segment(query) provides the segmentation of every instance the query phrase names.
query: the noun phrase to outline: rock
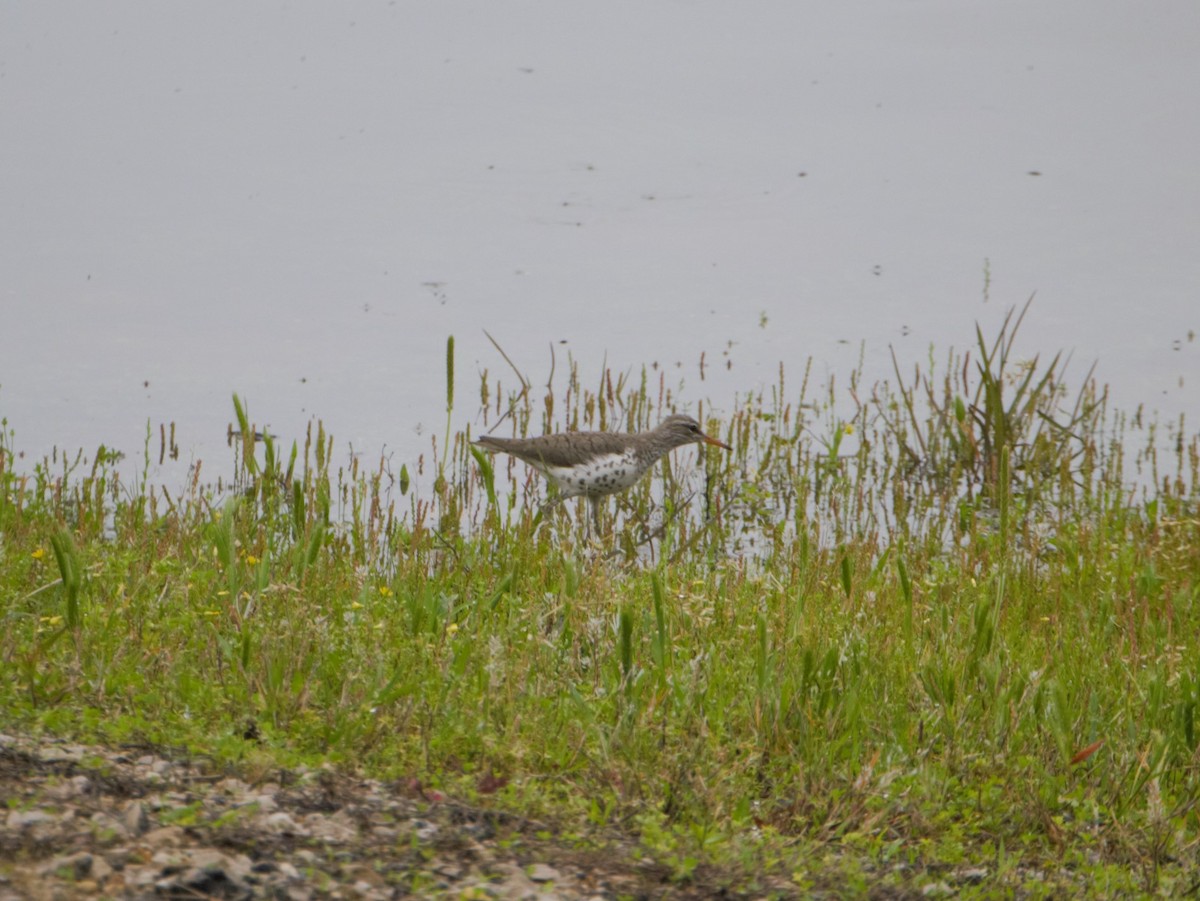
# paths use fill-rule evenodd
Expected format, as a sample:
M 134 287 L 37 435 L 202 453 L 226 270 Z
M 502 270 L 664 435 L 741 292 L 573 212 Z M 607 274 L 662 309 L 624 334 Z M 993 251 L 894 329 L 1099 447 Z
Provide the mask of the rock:
M 451 881 L 455 881 L 461 878 L 464 874 L 465 868 L 456 862 L 443 860 L 436 863 L 433 867 L 433 871 Z
M 229 899 L 248 899 L 253 896 L 245 878 L 251 869 L 250 861 L 242 855 L 231 856 L 210 848 L 201 848 L 177 855 L 182 866 L 168 865 L 158 872 L 159 878 L 154 881 L 155 892 L 171 897 L 207 897 Z M 154 863 L 159 863 L 159 855 L 155 855 Z
M 182 844 L 185 836 L 183 830 L 177 826 L 168 826 L 155 829 L 145 834 L 142 838 L 142 842 L 151 847 L 177 847 Z
M 265 819 L 265 826 L 271 833 L 290 835 L 307 835 L 308 831 L 303 828 L 286 812 L 279 811 L 268 815 Z
M 200 848 L 191 850 L 188 856 L 191 867 L 203 869 L 227 869 L 231 867 L 231 862 L 227 855 L 217 850 L 209 848 Z
M 298 882 L 303 879 L 298 869 L 288 861 L 283 861 L 278 864 L 278 870 L 288 881 Z
M 65 801 L 76 798 L 89 792 L 92 786 L 91 780 L 86 775 L 77 775 L 66 781 L 47 787 L 45 794 L 54 800 Z
M 119 871 L 124 869 L 129 863 L 134 853 L 128 847 L 116 847 L 107 851 L 104 858 L 108 864 L 115 870 Z
M 149 826 L 149 818 L 144 805 L 140 800 L 132 800 L 127 804 L 122 812 L 120 822 L 130 836 L 137 837 L 145 833 Z
M 15 809 L 10 811 L 7 820 L 7 828 L 16 831 L 23 830 L 40 824 L 52 822 L 55 818 L 39 809 L 21 810 Z
M 263 793 L 247 797 L 242 801 L 238 802 L 239 806 L 257 805 L 260 813 L 270 813 L 278 810 L 278 805 L 274 794 Z
M 42 761 L 50 763 L 61 762 L 69 762 L 73 763 L 81 761 L 86 749 L 72 745 L 52 745 L 42 749 L 40 755 Z
M 239 779 L 232 777 L 228 777 L 217 783 L 214 787 L 217 790 L 233 796 L 246 796 L 249 792 L 249 788 L 248 784 Z
M 113 843 L 123 841 L 129 837 L 129 832 L 125 825 L 118 819 L 104 812 L 96 812 L 90 818 L 91 830 L 97 841 L 104 843 Z
M 522 868 L 513 863 L 501 863 L 494 867 L 495 872 L 503 876 L 502 881 L 491 886 L 497 897 L 509 901 L 533 901 L 541 896 L 541 893 Z
M 304 834 L 323 841 L 341 844 L 352 842 L 358 835 L 357 826 L 344 810 L 340 810 L 331 815 L 311 814 L 304 819 L 307 830 Z
M 40 871 L 43 876 L 51 876 L 76 882 L 83 879 L 92 872 L 94 860 L 93 855 L 87 852 L 80 852 L 56 858 L 41 867 Z
M 414 819 L 410 821 L 417 838 L 422 841 L 429 842 L 437 835 L 438 829 L 437 825 L 428 821 L 421 819 Z
M 180 871 L 186 867 L 188 862 L 187 856 L 179 850 L 173 849 L 156 851 L 150 858 L 150 862 L 163 873 L 171 873 Z
M 528 870 L 527 874 L 532 881 L 536 883 L 556 882 L 561 881 L 562 877 L 560 873 L 554 868 L 544 864 L 539 863 L 531 866 Z
M 126 887 L 134 889 L 147 888 L 155 884 L 159 877 L 160 873 L 155 869 L 151 867 L 132 867 L 123 874 Z
M 102 883 L 111 876 L 115 871 L 106 858 L 102 856 L 94 856 L 91 866 L 91 875 L 98 883 Z

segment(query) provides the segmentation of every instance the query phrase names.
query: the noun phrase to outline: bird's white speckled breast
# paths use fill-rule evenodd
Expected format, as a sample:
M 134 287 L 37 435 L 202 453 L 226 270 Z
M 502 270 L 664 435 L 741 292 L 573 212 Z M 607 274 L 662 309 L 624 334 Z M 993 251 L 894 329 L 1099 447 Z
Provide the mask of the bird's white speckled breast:
M 572 467 L 547 467 L 545 473 L 557 486 L 563 497 L 570 497 L 582 495 L 602 495 L 614 493 L 632 487 L 650 466 L 638 460 L 632 452 L 621 454 L 611 454 L 599 455 L 585 464 Z

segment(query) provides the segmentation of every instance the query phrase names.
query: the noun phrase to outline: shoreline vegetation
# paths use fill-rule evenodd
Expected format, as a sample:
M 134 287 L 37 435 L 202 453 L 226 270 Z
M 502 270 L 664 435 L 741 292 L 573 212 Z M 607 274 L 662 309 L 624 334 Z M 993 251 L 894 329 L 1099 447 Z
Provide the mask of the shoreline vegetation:
M 895 382 L 813 390 L 806 370 L 715 411 L 668 386 L 662 372 L 608 373 L 589 387 L 574 368 L 539 387 L 518 372 L 480 373 L 478 406 L 465 430 L 455 397 L 453 338 L 447 344 L 447 423 L 428 457 L 411 465 L 346 463 L 318 422 L 290 448 L 257 430 L 235 395 L 234 486 L 168 488 L 119 477 L 111 451 L 15 472 L 14 433 L 0 432 L 1 729 L 86 742 L 179 748 L 252 774 L 323 765 L 552 825 L 553 840 L 594 851 L 618 833 L 630 857 L 662 868 L 664 891 L 902 896 L 933 892 L 1037 897 L 1186 894 L 1200 885 L 1200 435 L 1111 408 L 1090 374 L 1070 388 L 1062 357 L 1020 359 L 1014 344 L 1028 304 L 964 354 L 895 363 Z M 676 452 L 631 490 L 607 501 L 600 539 L 584 539 L 585 503 L 545 506 L 546 484 L 524 464 L 491 459 L 469 444 L 480 433 L 527 435 L 570 429 L 643 430 L 673 411 L 690 413 L 732 453 Z

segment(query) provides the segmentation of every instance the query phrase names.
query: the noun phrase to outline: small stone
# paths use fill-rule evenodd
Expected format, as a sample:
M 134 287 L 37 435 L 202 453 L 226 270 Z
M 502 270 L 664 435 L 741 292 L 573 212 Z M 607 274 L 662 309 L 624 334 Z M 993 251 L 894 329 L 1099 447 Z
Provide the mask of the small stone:
M 175 850 L 162 850 L 153 854 L 150 860 L 151 863 L 158 868 L 160 872 L 167 873 L 172 873 L 180 871 L 186 866 L 187 862 L 183 854 Z
M 80 775 L 66 781 L 47 787 L 45 794 L 53 800 L 66 801 L 88 792 L 92 784 L 88 776 Z
M 527 874 L 532 881 L 536 883 L 556 882 L 561 880 L 561 874 L 554 868 L 544 864 L 538 863 L 528 868 Z
M 266 827 L 272 832 L 276 834 L 302 834 L 301 828 L 288 813 L 280 811 L 272 813 L 266 817 L 265 822 Z
M 456 862 L 449 861 L 439 863 L 432 868 L 434 872 L 450 880 L 456 880 L 461 878 L 464 872 L 464 868 Z
M 98 856 L 93 859 L 91 867 L 91 875 L 97 882 L 102 883 L 114 873 L 114 869 L 103 856 Z
M 7 827 L 11 830 L 17 831 L 40 824 L 51 822 L 54 818 L 43 811 L 35 809 L 28 810 L 11 810 L 7 819 Z
M 294 865 L 287 861 L 283 861 L 278 864 L 278 869 L 281 875 L 290 881 L 299 882 L 302 878 L 301 874 Z
M 195 848 L 190 851 L 190 862 L 193 867 L 199 869 L 217 869 L 224 870 L 230 868 L 231 861 L 224 853 L 210 848 Z
M 83 759 L 84 749 L 78 746 L 60 745 L 54 745 L 43 749 L 40 753 L 41 760 L 45 762 L 77 762 Z
M 495 837 L 495 828 L 491 821 L 484 818 L 477 822 L 464 824 L 460 829 L 474 840 L 481 841 L 487 841 Z
M 90 818 L 92 831 L 97 840 L 103 842 L 116 842 L 129 838 L 129 832 L 125 825 L 117 819 L 103 812 L 96 812 Z
M 510 901 L 526 901 L 526 899 L 537 899 L 541 894 L 538 888 L 521 868 L 515 864 L 501 863 L 494 868 L 497 872 L 504 875 L 503 881 L 492 886 L 498 897 Z
M 438 829 L 436 824 L 420 819 L 412 819 L 411 824 L 418 839 L 422 841 L 430 841 L 437 835 Z
M 206 897 L 242 897 L 247 891 L 244 881 L 237 871 L 241 868 L 235 860 L 213 849 L 197 849 L 192 855 L 192 865 L 175 879 L 162 880 L 155 885 L 165 894 L 179 896 L 178 889 L 183 888 L 188 895 L 195 894 Z
M 145 834 L 142 838 L 142 842 L 153 847 L 177 847 L 182 844 L 184 837 L 184 831 L 179 826 L 168 826 L 155 829 Z
M 136 837 L 142 835 L 149 827 L 149 819 L 145 807 L 140 800 L 132 800 L 126 806 L 121 815 L 121 823 L 130 835 Z
M 241 780 L 233 777 L 229 777 L 222 780 L 214 786 L 215 789 L 231 795 L 240 796 L 246 795 L 249 791 L 249 786 Z
M 39 868 L 43 876 L 53 876 L 74 881 L 78 881 L 86 877 L 92 871 L 94 859 L 90 853 L 84 852 L 77 853 L 56 858 Z
M 358 830 L 356 824 L 342 809 L 330 815 L 312 814 L 304 818 L 307 830 L 303 833 L 327 842 L 342 844 L 354 841 L 358 835 Z
M 158 871 L 151 867 L 135 867 L 126 871 L 123 876 L 126 887 L 135 889 L 140 888 L 147 888 L 155 883 L 159 875 Z
M 273 794 L 258 794 L 247 798 L 238 805 L 243 806 L 257 803 L 259 812 L 264 813 L 271 813 L 278 809 L 278 805 Z
M 130 862 L 134 855 L 132 851 L 126 847 L 117 847 L 107 851 L 105 855 L 105 859 L 112 869 L 119 871 L 123 870 Z

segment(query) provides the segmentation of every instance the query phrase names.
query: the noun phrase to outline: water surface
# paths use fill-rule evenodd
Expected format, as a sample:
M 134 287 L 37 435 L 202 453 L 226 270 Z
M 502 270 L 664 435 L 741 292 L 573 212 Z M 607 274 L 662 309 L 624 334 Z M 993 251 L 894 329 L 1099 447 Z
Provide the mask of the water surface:
M 860 4 L 683 2 L 595 4 L 444 2 L 246 4 L 224 0 L 199 4 L 7 4 L 0 8 L 0 113 L 5 143 L 0 178 L 0 408 L 28 461 L 56 447 L 112 446 L 138 458 L 148 422 L 176 422 L 182 458 L 156 475 L 177 480 L 192 458 L 220 468 L 233 390 L 249 400 L 252 416 L 286 441 L 318 415 L 343 447 L 412 460 L 444 422 L 444 344 L 453 333 L 458 345 L 458 428 L 473 426 L 476 372 L 508 370 L 482 331 L 486 328 L 535 381 L 547 377 L 552 346 L 598 378 L 603 364 L 624 372 L 657 363 L 673 375 L 685 406 L 710 398 L 717 410 L 813 357 L 816 376 L 844 379 L 862 354 L 868 379 L 890 375 L 889 347 L 908 365 L 973 342 L 976 321 L 993 333 L 1006 311 L 1037 292 L 1020 344 L 1029 355 L 1067 350 L 1079 379 L 1093 362 L 1121 405 L 1144 403 L 1170 417 L 1198 407 L 1200 283 L 1199 53 L 1200 7 L 1191 0 L 970 4 L 941 0 L 868 0 Z

